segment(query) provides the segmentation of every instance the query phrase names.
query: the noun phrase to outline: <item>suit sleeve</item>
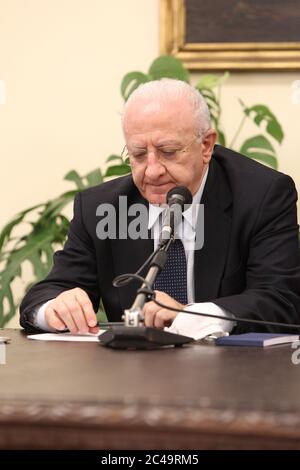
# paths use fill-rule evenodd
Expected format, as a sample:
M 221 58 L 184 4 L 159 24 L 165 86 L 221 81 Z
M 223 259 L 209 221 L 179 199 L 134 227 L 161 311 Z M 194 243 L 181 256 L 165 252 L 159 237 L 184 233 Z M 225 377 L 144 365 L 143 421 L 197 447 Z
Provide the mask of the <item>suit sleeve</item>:
M 30 327 L 32 315 L 45 302 L 56 297 L 64 291 L 77 287 L 83 289 L 88 295 L 96 312 L 98 310 L 100 298 L 97 277 L 97 269 L 95 251 L 93 242 L 84 225 L 81 209 L 81 193 L 76 195 L 74 203 L 74 215 L 69 228 L 67 240 L 63 249 L 56 252 L 53 260 L 54 262 L 52 270 L 46 278 L 32 287 L 25 296 L 20 306 L 20 325 L 26 328 Z
M 293 180 L 288 176 L 279 174 L 273 181 L 258 209 L 255 223 L 250 236 L 246 267 L 246 288 L 242 293 L 213 300 L 214 303 L 240 317 L 291 324 L 291 323 L 300 324 L 300 283 L 299 250 L 299 228 L 297 222 L 297 211 L 296 206 L 297 194 Z M 234 331 L 239 334 L 246 331 L 295 332 L 295 330 L 282 327 L 256 325 L 249 323 L 239 323 Z

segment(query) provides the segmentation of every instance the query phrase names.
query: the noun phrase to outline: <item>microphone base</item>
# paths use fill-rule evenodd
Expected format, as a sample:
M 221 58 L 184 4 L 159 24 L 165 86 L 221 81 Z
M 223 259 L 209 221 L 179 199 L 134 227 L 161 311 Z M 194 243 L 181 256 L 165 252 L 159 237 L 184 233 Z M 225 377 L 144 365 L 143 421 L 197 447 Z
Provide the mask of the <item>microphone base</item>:
M 141 326 L 134 327 L 122 326 L 114 326 L 99 336 L 99 342 L 104 346 L 116 349 L 135 349 L 148 350 L 171 346 L 178 347 L 191 342 L 194 341 L 193 338 L 181 335 L 170 333 L 159 329 Z

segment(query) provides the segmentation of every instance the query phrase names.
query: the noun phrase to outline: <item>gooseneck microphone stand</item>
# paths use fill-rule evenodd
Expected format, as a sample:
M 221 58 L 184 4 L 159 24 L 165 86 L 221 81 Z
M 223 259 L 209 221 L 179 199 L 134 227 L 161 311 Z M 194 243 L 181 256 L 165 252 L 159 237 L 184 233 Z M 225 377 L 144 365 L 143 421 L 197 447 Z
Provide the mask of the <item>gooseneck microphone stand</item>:
M 167 260 L 169 247 L 170 247 L 174 240 L 172 237 L 166 243 L 162 244 L 159 250 L 153 258 L 150 264 L 145 280 L 140 289 L 138 289 L 136 297 L 131 307 L 125 310 L 123 318 L 125 326 L 134 327 L 140 326 L 144 325 L 144 319 L 142 315 L 142 311 L 144 306 L 150 295 L 157 277 L 163 269 L 165 265 Z
M 168 254 L 168 250 L 173 241 L 173 237 L 161 246 L 151 261 L 148 272 L 140 289 L 138 289 L 136 297 L 131 307 L 125 310 L 123 318 L 124 322 L 124 326 L 113 326 L 108 330 L 99 336 L 99 342 L 105 346 L 117 349 L 156 349 L 165 346 L 180 346 L 186 343 L 193 341 L 193 338 L 168 332 L 155 328 L 145 327 L 142 312 L 145 304 L 153 293 L 153 288 L 156 278 L 163 268 L 167 260 Z
M 190 192 L 185 187 L 177 187 L 169 191 L 167 198 L 168 203 L 170 207 L 163 225 L 158 248 L 150 263 L 148 271 L 143 281 L 142 286 L 138 289 L 136 297 L 131 307 L 126 309 L 122 318 L 124 321 L 124 326 L 113 326 L 104 333 L 99 336 L 99 341 L 106 346 L 118 349 L 153 349 L 164 346 L 180 346 L 186 343 L 193 341 L 193 338 L 168 332 L 155 328 L 145 327 L 144 322 L 144 318 L 142 313 L 145 303 L 153 297 L 153 287 L 157 277 L 164 267 L 166 263 L 169 249 L 174 240 L 175 228 L 178 226 L 182 216 L 182 209 L 187 200 L 190 205 L 192 198 Z M 177 204 L 177 212 L 173 208 Z M 181 208 L 178 212 L 178 204 Z M 126 277 L 130 278 L 130 274 Z

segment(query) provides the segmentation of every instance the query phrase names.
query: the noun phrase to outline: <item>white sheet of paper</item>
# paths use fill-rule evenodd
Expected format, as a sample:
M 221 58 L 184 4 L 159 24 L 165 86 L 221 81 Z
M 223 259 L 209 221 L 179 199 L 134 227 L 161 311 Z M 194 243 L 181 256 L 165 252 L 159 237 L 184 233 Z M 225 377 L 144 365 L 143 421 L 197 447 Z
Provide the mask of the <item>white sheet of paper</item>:
M 68 332 L 69 333 L 45 333 L 29 335 L 28 334 L 27 338 L 35 340 L 48 341 L 54 341 L 89 342 L 98 342 L 98 336 L 106 331 L 107 330 L 99 330 L 99 332 L 95 334 L 90 333 L 84 334 L 78 334 L 74 335 Z

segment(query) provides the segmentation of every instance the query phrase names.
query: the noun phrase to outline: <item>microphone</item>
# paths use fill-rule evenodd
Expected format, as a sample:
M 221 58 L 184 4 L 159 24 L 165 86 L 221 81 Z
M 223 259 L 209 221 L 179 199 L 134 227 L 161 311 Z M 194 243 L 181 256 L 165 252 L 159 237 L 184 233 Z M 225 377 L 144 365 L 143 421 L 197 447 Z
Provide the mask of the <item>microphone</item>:
M 124 310 L 124 322 L 123 326 L 114 326 L 99 336 L 99 340 L 102 345 L 113 348 L 120 349 L 155 349 L 159 347 L 170 346 L 179 346 L 193 341 L 193 338 L 160 330 L 156 328 L 145 327 L 142 313 L 143 307 L 155 282 L 157 276 L 164 266 L 167 260 L 167 252 L 173 240 L 175 232 L 182 218 L 182 213 L 184 206 L 192 204 L 192 195 L 188 188 L 182 186 L 178 186 L 171 189 L 168 193 L 166 198 L 168 206 L 164 220 L 158 247 L 148 260 L 143 264 L 150 264 L 149 269 L 145 278 L 140 278 L 137 274 L 141 269 L 134 275 L 127 274 L 122 276 L 137 277 L 143 281 L 141 288 L 137 292 L 136 297 L 131 307 Z
M 164 244 L 173 237 L 181 220 L 182 216 L 182 211 L 184 210 L 184 206 L 192 204 L 192 195 L 190 191 L 187 187 L 183 186 L 176 186 L 170 190 L 167 194 L 166 199 L 168 207 L 163 221 L 162 228 L 159 240 L 159 244 Z

